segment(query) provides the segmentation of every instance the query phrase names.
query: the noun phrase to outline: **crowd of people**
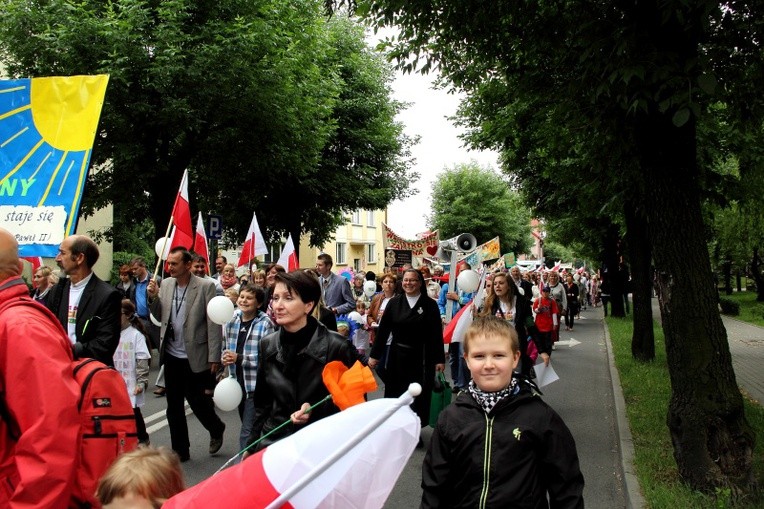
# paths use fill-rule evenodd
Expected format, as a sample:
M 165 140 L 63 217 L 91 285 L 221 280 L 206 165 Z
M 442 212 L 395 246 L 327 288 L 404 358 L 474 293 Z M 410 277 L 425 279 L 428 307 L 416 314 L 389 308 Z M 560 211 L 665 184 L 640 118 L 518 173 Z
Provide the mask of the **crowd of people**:
M 38 369 L 61 370 L 70 358 L 91 357 L 118 369 L 123 376 L 134 408 L 138 438 L 143 447 L 151 444 L 140 410 L 149 387 L 148 370 L 152 350 L 157 350 L 162 369 L 154 393 L 166 397 L 171 448 L 124 454 L 103 478 L 99 493 L 102 503 L 138 496 L 156 503 L 183 488 L 182 475 L 162 474 L 173 489 L 120 489 L 119 480 L 141 465 L 179 471 L 179 465 L 191 458 L 184 399 L 209 433 L 209 455 L 215 455 L 223 445 L 225 425 L 216 413 L 211 397 L 217 380 L 230 375 L 241 386 L 239 448 L 247 451 L 244 458 L 318 420 L 340 411 L 331 401 L 310 408 L 329 394 L 320 377 L 326 363 L 338 360 L 350 368 L 357 360 L 375 370 L 384 385 L 385 397 L 398 397 L 415 381 L 424 389 L 412 406 L 424 426 L 429 422 L 430 398 L 437 372 L 444 372 L 448 356 L 456 400 L 440 418 L 425 458 L 422 507 L 474 507 L 482 496 L 500 506 L 532 496 L 535 508 L 547 496 L 561 507 L 582 507 L 582 479 L 572 436 L 558 416 L 539 399 L 532 368 L 538 357 L 548 365 L 562 319 L 570 331 L 581 308 L 601 302 L 602 281 L 583 272 L 566 274 L 563 284 L 557 271 L 523 272 L 517 266 L 487 274 L 482 305 L 473 304 L 475 295 L 450 286 L 442 266 L 406 267 L 380 274 L 357 272 L 348 279 L 334 272 L 332 256 L 319 254 L 314 268 L 289 272 L 275 263 L 237 278 L 234 267 L 222 255 L 215 260 L 216 275 L 208 275 L 208 260 L 181 247 L 170 250 L 165 279 L 149 274 L 145 258 L 137 257 L 119 268 L 119 281 L 113 286 L 99 279 L 91 270 L 99 256 L 95 242 L 79 234 L 62 241 L 56 262 L 64 276 L 59 282 L 50 268 L 42 267 L 34 273 L 33 299 L 40 303 L 38 314 L 51 322 L 36 335 L 46 335 L 52 351 L 67 345 L 57 364 Z M 514 437 L 519 444 L 497 450 L 510 461 L 494 474 L 512 480 L 494 490 L 470 484 L 484 474 L 478 460 L 483 446 L 493 440 L 483 427 L 495 419 L 502 436 L 520 421 L 539 424 Z M 15 241 L 0 230 L 0 305 L 6 298 L 5 279 L 21 285 Z M 463 340 L 451 342 L 446 355 L 442 329 L 463 306 L 472 306 L 475 320 Z M 230 296 L 236 308 L 232 319 L 221 327 L 207 316 L 207 303 L 218 295 Z M 7 467 L 28 475 L 16 451 L 38 433 L 24 419 L 17 444 L 6 451 Z M 30 496 L 30 486 L 57 485 L 59 492 L 45 490 L 48 497 L 65 497 L 64 479 L 21 481 L 8 500 Z M 42 463 L 61 456 L 64 447 L 48 443 L 34 452 Z M 4 323 L 3 340 L 24 324 Z M 58 399 L 56 408 L 76 400 L 76 393 Z M 0 356 L 2 375 L 13 372 Z M 533 478 L 533 470 L 553 477 Z M 13 406 L 12 415 L 24 415 Z

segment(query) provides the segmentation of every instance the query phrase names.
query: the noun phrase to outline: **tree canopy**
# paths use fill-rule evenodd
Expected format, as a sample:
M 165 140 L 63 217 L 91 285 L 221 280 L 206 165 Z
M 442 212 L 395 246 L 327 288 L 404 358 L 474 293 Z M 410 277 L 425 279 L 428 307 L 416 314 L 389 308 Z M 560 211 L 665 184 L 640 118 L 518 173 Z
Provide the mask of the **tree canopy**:
M 459 164 L 439 174 L 432 185 L 432 213 L 429 219 L 429 227 L 433 230 L 439 230 L 441 238 L 449 238 L 466 232 L 475 235 L 479 242 L 485 242 L 496 236 L 500 237 L 502 253 L 512 252 L 518 254 L 524 253 L 529 249 L 531 241 L 530 218 L 529 209 L 523 204 L 519 194 L 510 190 L 506 182 L 495 172 L 489 168 L 481 168 L 475 161 L 465 164 Z
M 325 242 L 346 211 L 358 208 L 382 208 L 395 198 L 405 196 L 411 177 L 408 149 L 411 142 L 393 119 L 402 106 L 390 97 L 390 67 L 363 44 L 363 31 L 343 16 L 328 21 L 316 0 L 246 2 L 238 0 L 203 2 L 187 0 L 101 0 L 34 2 L 30 0 L 3 0 L 0 16 L 0 49 L 6 70 L 12 77 L 106 73 L 111 76 L 91 163 L 101 169 L 88 175 L 82 211 L 88 214 L 111 202 L 118 218 L 151 217 L 157 232 L 164 232 L 183 171 L 189 169 L 192 207 L 206 213 L 221 213 L 231 238 L 237 241 L 246 229 L 255 210 L 266 235 L 310 233 L 313 244 Z
M 547 2 L 484 2 L 441 0 L 376 0 L 358 5 L 372 24 L 400 26 L 400 37 L 387 41 L 392 57 L 405 71 L 439 69 L 444 81 L 469 94 L 462 121 L 471 128 L 470 140 L 478 146 L 496 148 L 502 152 L 503 170 L 516 176 L 525 190 L 547 189 L 535 206 L 554 205 L 556 213 L 565 213 L 565 200 L 599 196 L 604 203 L 623 210 L 628 234 L 636 235 L 633 244 L 652 246 L 672 388 L 667 420 L 681 477 L 695 488 L 712 492 L 719 487 L 731 488 L 734 496 L 752 490 L 751 465 L 752 435 L 743 413 L 741 394 L 736 386 L 726 336 L 716 305 L 700 207 L 702 194 L 715 175 L 698 154 L 699 124 L 718 101 L 728 105 L 735 145 L 760 133 L 764 100 L 754 91 L 764 68 L 760 45 L 764 17 L 761 2 Z M 613 271 L 619 262 L 612 249 L 604 264 Z M 567 207 L 567 213 L 577 218 L 581 207 Z M 744 167 L 747 174 L 761 170 L 755 163 Z M 612 225 L 602 237 L 613 244 Z

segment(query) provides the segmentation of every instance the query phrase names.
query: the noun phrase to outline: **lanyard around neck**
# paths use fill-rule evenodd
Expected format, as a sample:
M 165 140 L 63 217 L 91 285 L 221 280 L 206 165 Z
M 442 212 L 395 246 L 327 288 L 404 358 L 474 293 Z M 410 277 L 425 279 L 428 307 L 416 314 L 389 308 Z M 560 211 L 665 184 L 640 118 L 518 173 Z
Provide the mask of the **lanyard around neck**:
M 174 290 L 174 294 L 173 299 L 175 311 L 175 318 L 177 319 L 179 313 L 183 305 L 187 290 L 188 290 L 188 286 L 185 287 L 181 296 L 180 300 L 178 300 L 178 286 L 176 283 Z

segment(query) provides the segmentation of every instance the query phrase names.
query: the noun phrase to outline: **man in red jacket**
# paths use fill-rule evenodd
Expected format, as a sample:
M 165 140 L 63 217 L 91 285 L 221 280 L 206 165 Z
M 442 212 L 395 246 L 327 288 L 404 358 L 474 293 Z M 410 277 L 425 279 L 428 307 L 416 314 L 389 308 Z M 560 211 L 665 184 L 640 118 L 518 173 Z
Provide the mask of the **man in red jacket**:
M 21 270 L 17 242 L 9 232 L 0 227 L 0 311 L 0 337 L 0 507 L 68 507 L 78 455 L 79 416 L 77 411 L 78 389 L 72 374 L 72 350 L 65 331 L 52 314 L 40 304 L 20 304 L 6 309 L 10 302 L 28 296 L 26 285 L 20 276 Z

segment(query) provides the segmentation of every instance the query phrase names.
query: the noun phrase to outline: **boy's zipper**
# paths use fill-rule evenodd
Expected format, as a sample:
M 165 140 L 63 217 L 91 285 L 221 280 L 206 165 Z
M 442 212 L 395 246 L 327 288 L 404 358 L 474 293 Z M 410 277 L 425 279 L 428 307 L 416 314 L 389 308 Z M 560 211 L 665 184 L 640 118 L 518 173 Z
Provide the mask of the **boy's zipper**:
M 494 419 L 492 416 L 489 420 L 488 414 L 485 415 L 486 423 L 486 428 L 484 448 L 483 473 L 483 484 L 479 502 L 479 508 L 484 509 L 486 506 L 490 481 L 490 463 L 491 455 L 492 433 L 492 428 Z

